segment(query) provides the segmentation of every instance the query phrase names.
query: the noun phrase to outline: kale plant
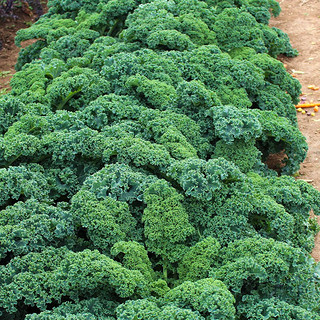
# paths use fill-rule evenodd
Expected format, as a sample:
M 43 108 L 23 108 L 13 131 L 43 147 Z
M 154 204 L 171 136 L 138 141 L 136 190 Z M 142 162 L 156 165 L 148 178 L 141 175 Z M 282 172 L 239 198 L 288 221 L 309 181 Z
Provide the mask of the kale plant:
M 302 87 L 275 58 L 279 54 L 296 55 L 286 34 L 268 26 L 269 17 L 280 13 L 276 0 L 50 0 L 48 13 L 40 18 L 32 27 L 18 32 L 16 43 L 31 39 L 38 40 L 21 52 L 11 84 L 11 93 L 0 98 L 0 310 L 2 319 L 31 320 L 135 320 L 227 320 L 320 319 L 319 268 L 310 255 L 318 228 L 315 220 L 309 218 L 310 211 L 320 213 L 320 193 L 307 183 L 292 177 L 306 156 L 307 144 L 297 126 L 295 107 Z M 269 155 L 281 152 L 286 155 L 277 172 L 266 165 Z

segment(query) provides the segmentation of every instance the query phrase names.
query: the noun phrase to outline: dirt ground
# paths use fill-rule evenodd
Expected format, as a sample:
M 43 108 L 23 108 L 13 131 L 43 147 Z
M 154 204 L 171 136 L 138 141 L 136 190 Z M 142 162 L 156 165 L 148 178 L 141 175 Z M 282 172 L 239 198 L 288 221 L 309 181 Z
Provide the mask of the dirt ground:
M 317 31 L 320 30 L 320 0 L 277 0 L 280 4 L 282 8 L 280 16 L 271 20 L 270 25 L 277 27 L 288 33 L 292 44 L 299 52 L 299 56 L 294 58 L 281 58 L 282 62 L 287 65 L 287 70 L 300 81 L 302 85 L 303 99 L 309 103 L 320 102 L 320 90 L 313 91 L 307 87 L 310 86 L 320 87 L 320 38 Z M 0 94 L 8 90 L 11 76 L 14 72 L 14 66 L 16 62 L 20 48 L 17 48 L 14 44 L 14 37 L 17 30 L 28 27 L 36 18 L 34 14 L 26 7 L 16 8 L 15 15 L 19 18 L 13 19 L 0 20 L 0 37 L 3 47 L 0 51 Z M 320 191 L 320 110 L 314 117 L 304 114 L 298 113 L 298 119 L 299 127 L 306 138 L 309 146 L 308 156 L 300 168 L 298 179 L 304 179 Z M 315 240 L 315 247 L 312 254 L 316 261 L 320 261 L 320 232 Z M 24 46 L 29 44 L 27 41 Z M 320 216 L 318 221 L 320 224 Z M 313 111 L 311 107 L 309 110 Z
M 281 29 L 289 35 L 292 44 L 299 52 L 299 56 L 294 58 L 280 58 L 287 66 L 287 70 L 301 82 L 302 86 L 303 98 L 308 103 L 315 103 L 320 102 L 320 90 L 313 91 L 307 87 L 310 86 L 320 87 L 320 38 L 318 33 L 320 29 L 320 0 L 278 0 L 282 9 L 280 16 L 272 19 L 270 25 Z M 314 117 L 304 114 L 298 113 L 298 121 L 299 127 L 306 138 L 309 146 L 309 150 L 305 161 L 301 166 L 298 179 L 304 179 L 320 191 L 320 110 Z M 312 254 L 316 261 L 320 261 L 320 233 L 315 237 L 315 247 Z M 313 111 L 313 107 L 305 110 Z M 320 224 L 320 217 L 318 221 Z
M 9 82 L 13 73 L 15 72 L 14 66 L 16 63 L 17 59 L 20 49 L 14 45 L 14 38 L 18 30 L 29 27 L 36 19 L 35 15 L 29 8 L 26 2 L 21 2 L 18 7 L 15 8 L 13 13 L 16 18 L 12 18 L 0 19 L 0 41 L 2 45 L 2 49 L 0 51 L 0 94 L 6 92 L 9 88 Z M 30 40 L 23 43 L 23 47 L 24 47 L 32 43 L 34 41 Z

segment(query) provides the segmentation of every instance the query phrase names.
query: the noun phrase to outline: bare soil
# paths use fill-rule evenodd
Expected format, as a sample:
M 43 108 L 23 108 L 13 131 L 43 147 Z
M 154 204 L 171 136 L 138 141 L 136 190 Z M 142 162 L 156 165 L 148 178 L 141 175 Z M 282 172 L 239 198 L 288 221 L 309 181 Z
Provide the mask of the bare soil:
M 6 92 L 10 89 L 9 82 L 12 76 L 15 71 L 14 67 L 17 61 L 18 55 L 21 48 L 19 48 L 14 44 L 14 40 L 16 33 L 19 29 L 23 29 L 28 27 L 36 21 L 36 16 L 30 9 L 27 3 L 22 0 L 18 7 L 15 7 L 13 13 L 13 17 L 4 18 L 0 18 L 0 41 L 2 45 L 2 49 L 0 51 L 0 94 Z M 23 42 L 23 47 L 27 46 L 33 42 L 33 40 Z
M 299 52 L 299 56 L 294 58 L 280 57 L 280 60 L 286 65 L 287 71 L 299 80 L 302 85 L 303 96 L 309 103 L 320 102 L 320 90 L 313 91 L 307 87 L 313 85 L 320 88 L 320 38 L 318 33 L 320 29 L 320 0 L 276 0 L 280 3 L 282 10 L 280 16 L 271 20 L 270 25 L 279 28 L 288 33 L 292 44 Z M 14 38 L 17 30 L 28 27 L 36 20 L 36 16 L 30 11 L 28 7 L 22 5 L 20 8 L 16 8 L 14 13 L 17 19 L 9 18 L 5 20 L 0 20 L 0 37 L 3 47 L 0 51 L 0 94 L 10 89 L 9 82 L 12 75 L 15 71 L 14 66 L 17 60 L 20 49 L 14 45 Z M 309 146 L 309 150 L 306 159 L 300 167 L 298 179 L 304 179 L 320 191 L 320 111 L 313 116 L 308 116 L 305 114 L 298 113 L 298 121 L 299 127 L 306 138 Z M 320 232 L 315 239 L 315 246 L 312 255 L 316 261 L 320 261 Z M 22 46 L 26 46 L 32 42 L 27 41 Z M 317 221 L 320 225 L 320 216 Z M 312 112 L 312 108 L 308 109 Z

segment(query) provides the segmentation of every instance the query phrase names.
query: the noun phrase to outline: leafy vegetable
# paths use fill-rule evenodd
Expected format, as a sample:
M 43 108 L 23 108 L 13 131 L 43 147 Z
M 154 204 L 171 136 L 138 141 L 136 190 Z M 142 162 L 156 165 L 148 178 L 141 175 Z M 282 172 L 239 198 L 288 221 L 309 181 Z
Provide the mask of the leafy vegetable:
M 320 211 L 320 193 L 307 183 L 291 177 L 307 154 L 307 143 L 297 127 L 295 105 L 298 101 L 301 86 L 275 58 L 279 54 L 296 55 L 286 34 L 267 25 L 271 15 L 278 15 L 281 9 L 275 0 L 75 0 L 50 0 L 48 13 L 40 18 L 32 27 L 18 32 L 16 43 L 37 38 L 35 43 L 21 51 L 16 73 L 11 82 L 12 92 L 0 98 L 0 317 L 4 319 L 31 320 L 125 320 L 294 319 L 320 319 L 319 268 L 309 254 L 313 246 L 313 238 L 319 227 L 309 216 L 311 210 L 318 215 Z M 277 171 L 267 165 L 270 154 L 284 154 Z

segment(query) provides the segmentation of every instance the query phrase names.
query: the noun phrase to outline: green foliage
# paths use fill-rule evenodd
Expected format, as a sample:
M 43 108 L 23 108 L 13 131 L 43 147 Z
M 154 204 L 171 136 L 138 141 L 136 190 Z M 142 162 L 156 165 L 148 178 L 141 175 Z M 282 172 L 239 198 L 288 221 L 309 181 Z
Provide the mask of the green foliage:
M 111 247 L 120 241 L 130 238 L 134 238 L 136 221 L 131 215 L 127 204 L 122 202 L 117 201 L 107 196 L 103 201 L 98 201 L 95 195 L 87 191 L 79 191 L 72 199 L 71 212 L 74 216 L 73 220 L 77 228 L 86 230 L 86 235 L 91 241 L 95 248 L 99 248 L 104 253 L 109 254 Z
M 109 83 L 91 70 L 89 69 L 74 67 L 53 80 L 47 89 L 47 99 L 54 109 L 59 110 L 67 108 L 78 108 L 101 95 L 109 92 Z
M 192 247 L 188 251 L 184 256 L 180 263 L 178 268 L 179 278 L 183 281 L 196 281 L 205 278 L 207 278 L 212 267 L 215 263 L 219 253 L 220 245 L 216 239 L 211 237 L 209 237 L 197 243 Z
M 320 317 L 313 312 L 287 303 L 283 301 L 279 300 L 275 298 L 271 298 L 258 301 L 253 299 L 246 299 L 244 305 L 238 310 L 248 319 L 256 319 L 256 320 L 264 318 L 265 319 L 274 319 L 278 317 L 289 320 L 294 319 L 300 320 L 305 319 L 312 319 L 316 320 L 320 319 Z
M 20 71 L 24 65 L 31 62 L 39 57 L 41 51 L 46 45 L 45 41 L 41 40 L 39 40 L 24 48 L 23 47 L 20 51 L 17 63 L 15 66 L 16 71 Z
M 280 7 L 276 0 L 75 0 L 50 0 L 48 13 L 29 28 L 18 32 L 16 43 L 32 39 L 38 41 L 21 51 L 16 73 L 11 82 L 12 92 L 0 97 L 0 319 L 31 320 L 166 320 L 319 319 L 319 267 L 310 256 L 317 227 L 309 213 L 320 213 L 320 193 L 307 183 L 289 176 L 297 171 L 306 154 L 307 146 L 305 139 L 298 130 L 294 104 L 298 103 L 301 86 L 274 57 L 280 54 L 295 55 L 286 33 L 267 26 L 271 15 L 279 15 Z M 268 156 L 281 152 L 284 156 L 277 172 L 266 165 Z
M 315 314 L 316 319 L 319 311 L 316 301 L 317 283 L 314 276 L 310 273 L 307 277 L 308 269 L 312 268 L 312 264 L 300 249 L 291 247 L 281 242 L 276 242 L 272 239 L 259 238 L 253 239 L 248 239 L 240 241 L 236 241 L 223 250 L 222 260 L 229 261 L 221 267 L 214 270 L 212 274 L 213 277 L 223 281 L 234 294 L 238 298 L 243 297 L 240 303 L 240 312 L 249 313 L 254 315 L 259 309 L 258 305 L 264 303 L 272 305 L 272 301 L 276 306 L 273 312 L 281 312 L 281 308 L 288 309 L 284 314 L 296 314 L 293 319 L 299 319 L 298 313 L 304 313 L 310 317 L 310 312 Z M 257 307 L 252 306 L 257 303 Z M 262 299 L 266 299 L 265 303 Z
M 234 165 L 223 158 L 214 159 L 206 161 L 199 159 L 188 159 L 176 162 L 168 169 L 169 176 L 176 180 L 180 185 L 186 194 L 200 200 L 212 200 L 216 191 L 222 188 L 222 186 L 239 181 L 243 181 L 244 178 L 240 170 Z
M 0 113 L 1 121 L 0 126 L 1 130 L 1 134 L 4 134 L 8 129 L 19 117 L 19 115 L 23 114 L 24 108 L 25 110 L 25 105 L 18 99 L 8 94 L 7 95 L 1 96 L 0 99 Z
M 0 255 L 0 259 L 4 259 L 8 254 L 12 254 L 16 256 L 23 255 L 28 253 L 41 251 L 44 246 L 50 246 L 59 247 L 65 245 L 71 247 L 76 243 L 76 234 L 75 224 L 69 212 L 62 207 L 57 207 L 38 201 L 33 198 L 24 202 L 20 201 L 13 205 L 1 211 L 0 222 L 0 240 L 1 246 Z
M 37 314 L 35 313 L 26 315 L 25 319 L 30 320 L 56 320 L 60 319 L 75 320 L 97 320 L 98 318 L 106 320 L 114 320 L 114 310 L 117 306 L 117 304 L 113 302 L 106 299 L 95 298 L 81 300 L 77 303 L 72 303 L 71 301 L 65 302 L 49 311 L 44 311 Z
M 146 207 L 143 213 L 142 220 L 144 224 L 144 232 L 146 239 L 145 243 L 148 250 L 162 257 L 163 263 L 163 269 L 165 280 L 167 280 L 167 264 L 176 262 L 180 260 L 185 248 L 184 244 L 188 236 L 192 235 L 194 229 L 188 220 L 188 215 L 181 202 L 183 198 L 175 189 L 160 181 L 158 181 L 147 188 L 144 194 L 144 200 Z
M 187 281 L 168 292 L 164 298 L 166 302 L 174 303 L 181 307 L 185 307 L 197 310 L 204 315 L 207 315 L 207 319 L 234 319 L 235 317 L 234 298 L 228 290 L 224 283 L 210 278 L 204 278 L 195 282 Z
M 194 312 L 188 308 L 181 308 L 175 305 L 171 304 L 163 306 L 162 308 L 158 306 L 156 302 L 151 301 L 144 299 L 145 300 L 128 301 L 127 303 L 120 305 L 117 309 L 117 319 L 121 320 L 132 319 L 147 319 L 145 320 L 159 319 L 172 320 L 170 319 L 179 320 L 202 320 L 204 319 L 199 312 Z
M 37 306 L 40 310 L 44 311 L 47 305 L 55 300 L 61 303 L 62 296 L 68 296 L 73 300 L 79 300 L 80 296 L 90 295 L 95 291 L 99 291 L 103 294 L 116 294 L 123 298 L 133 296 L 138 292 L 142 296 L 148 293 L 147 285 L 140 272 L 128 270 L 113 260 L 95 250 L 86 250 L 79 252 L 74 252 L 62 247 L 58 249 L 48 247 L 40 253 L 32 252 L 21 258 L 18 257 L 12 260 L 5 268 L 0 268 L 0 277 L 1 281 L 4 285 L 2 286 L 0 307 L 5 309 L 9 312 L 15 312 L 18 300 L 23 299 L 26 305 L 31 304 Z M 105 293 L 105 286 L 109 287 Z
M 217 142 L 216 145 L 213 156 L 215 158 L 223 157 L 227 160 L 236 164 L 242 172 L 246 173 L 253 170 L 257 169 L 262 163 L 258 160 L 261 159 L 261 154 L 259 150 L 255 146 L 255 140 L 253 139 L 248 141 L 240 140 L 236 140 L 231 143 L 227 143 L 222 139 Z

